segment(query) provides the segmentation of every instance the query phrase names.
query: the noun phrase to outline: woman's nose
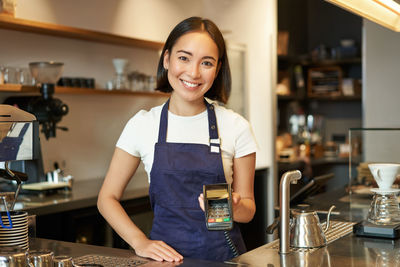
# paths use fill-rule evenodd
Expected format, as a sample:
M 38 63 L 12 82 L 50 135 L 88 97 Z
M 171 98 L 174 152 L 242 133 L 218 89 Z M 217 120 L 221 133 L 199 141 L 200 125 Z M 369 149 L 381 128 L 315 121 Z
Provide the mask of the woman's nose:
M 200 69 L 198 64 L 191 64 L 189 68 L 189 73 L 192 78 L 199 78 L 200 76 Z

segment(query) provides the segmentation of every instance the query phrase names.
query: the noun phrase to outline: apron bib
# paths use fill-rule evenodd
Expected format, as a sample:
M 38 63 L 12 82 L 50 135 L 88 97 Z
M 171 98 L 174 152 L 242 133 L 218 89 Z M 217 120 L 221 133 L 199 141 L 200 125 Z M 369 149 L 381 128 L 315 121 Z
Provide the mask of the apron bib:
M 167 143 L 166 138 L 168 122 L 168 113 L 169 99 L 164 105 L 161 113 L 159 135 L 158 141 L 155 145 L 154 160 L 150 175 L 151 179 L 149 193 L 154 215 L 152 230 L 150 236 L 151 240 L 161 240 L 165 242 L 185 257 L 209 260 L 220 261 L 231 259 L 233 255 L 226 242 L 223 231 L 209 231 L 205 224 L 205 216 L 198 203 L 198 196 L 203 190 L 203 184 L 226 183 L 219 143 L 219 139 L 214 106 L 205 101 L 207 107 L 210 145 L 179 143 Z M 230 235 L 240 254 L 245 252 L 246 250 L 238 225 L 234 224 L 234 228 L 230 231 Z
M 21 145 L 23 141 L 23 138 L 29 126 L 29 123 L 25 123 L 22 129 L 17 137 L 11 137 L 7 136 L 0 140 L 0 151 L 8 152 L 5 154 L 0 154 L 0 161 L 4 161 L 8 160 L 8 161 L 12 160 L 16 160 Z

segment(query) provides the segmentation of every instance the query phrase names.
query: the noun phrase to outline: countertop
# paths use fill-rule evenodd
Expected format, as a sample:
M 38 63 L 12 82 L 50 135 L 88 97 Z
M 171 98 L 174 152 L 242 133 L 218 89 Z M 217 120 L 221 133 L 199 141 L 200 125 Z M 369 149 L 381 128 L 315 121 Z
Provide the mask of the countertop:
M 74 258 L 83 256 L 88 255 L 96 255 L 112 257 L 120 257 L 133 259 L 146 262 L 140 266 L 146 267 L 157 266 L 165 267 L 174 266 L 179 266 L 202 267 L 206 266 L 211 267 L 226 267 L 228 266 L 232 267 L 232 264 L 227 264 L 194 259 L 186 258 L 181 262 L 176 263 L 160 262 L 153 261 L 148 259 L 139 257 L 135 255 L 134 251 L 130 250 L 112 248 L 97 246 L 66 242 L 45 239 L 33 238 L 29 240 L 30 244 L 30 250 L 48 250 L 53 251 L 54 255 L 57 256 L 65 255 L 70 256 Z
M 103 182 L 102 178 L 94 179 L 78 181 L 74 181 L 71 191 L 63 191 L 56 193 L 47 195 L 27 194 L 21 194 L 15 206 L 15 210 L 26 210 L 29 214 L 44 215 L 51 214 L 59 212 L 63 212 L 77 209 L 96 206 L 98 194 Z M 134 180 L 128 184 L 121 201 L 142 198 L 148 196 L 148 187 L 144 188 L 134 188 Z
M 400 241 L 374 238 L 358 237 L 351 233 L 323 247 L 309 252 L 292 252 L 286 255 L 280 255 L 277 249 L 271 247 L 271 243 L 259 247 L 231 260 L 227 264 L 200 261 L 186 258 L 179 266 L 264 266 L 268 267 L 279 266 L 397 266 L 400 259 Z M 92 206 L 96 205 L 97 195 L 102 183 L 102 179 L 75 182 L 71 195 L 54 195 L 43 198 L 32 197 L 30 203 L 34 203 L 38 206 L 29 206 L 25 208 L 29 213 L 46 214 L 72 209 Z M 312 210 L 328 210 L 331 205 L 335 204 L 340 214 L 331 216 L 332 220 L 357 222 L 366 218 L 372 195 L 368 194 L 356 194 L 348 195 L 344 189 L 334 191 L 309 198 L 305 201 L 310 204 Z M 42 239 L 32 239 L 31 249 L 46 248 L 51 249 L 57 255 L 69 255 L 75 257 L 90 254 L 97 254 L 113 256 L 134 256 L 134 252 L 130 250 L 124 250 Z M 147 197 L 148 188 L 136 189 L 129 185 L 122 200 Z M 143 266 L 177 266 L 173 264 L 150 261 Z
M 239 263 L 244 265 L 265 267 L 280 266 L 338 266 L 342 267 L 349 266 L 399 266 L 400 256 L 400 240 L 395 240 L 365 237 L 358 237 L 351 233 L 329 244 L 325 247 L 314 250 L 311 252 L 292 252 L 286 255 L 280 255 L 277 249 L 273 249 L 270 244 L 267 244 L 243 254 L 236 258 L 231 260 L 234 263 Z M 335 215 L 331 217 L 332 220 L 349 221 L 356 222 L 365 219 L 367 215 L 369 205 L 372 199 L 372 195 L 368 194 L 360 195 L 354 194 L 350 196 L 342 189 L 312 197 L 307 202 L 311 205 L 311 210 L 326 210 L 334 203 L 337 207 L 336 211 L 340 211 L 340 215 Z

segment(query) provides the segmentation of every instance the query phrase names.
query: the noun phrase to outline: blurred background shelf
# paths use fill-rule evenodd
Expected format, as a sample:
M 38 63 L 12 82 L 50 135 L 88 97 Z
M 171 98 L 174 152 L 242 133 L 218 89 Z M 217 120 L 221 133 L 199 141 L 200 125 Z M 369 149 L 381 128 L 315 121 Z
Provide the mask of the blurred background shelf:
M 322 95 L 320 96 L 309 96 L 308 99 L 311 100 L 328 101 L 361 101 L 361 95 L 347 96 L 339 95 L 341 96 L 332 96 L 326 95 L 328 96 Z
M 90 41 L 112 44 L 127 46 L 132 46 L 141 48 L 158 50 L 162 48 L 163 43 L 140 39 L 127 37 L 118 35 L 101 32 L 54 24 L 33 21 L 15 18 L 5 15 L 0 15 L 0 28 L 10 30 L 54 36 L 62 37 L 66 38 Z
M 166 97 L 170 94 L 160 92 L 148 91 L 138 91 L 120 90 L 116 90 L 94 89 L 86 88 L 66 87 L 56 86 L 55 93 L 64 94 L 73 94 L 92 95 L 90 94 L 97 95 L 103 94 L 110 95 L 131 95 L 140 96 L 161 97 Z M 31 93 L 39 93 L 39 87 L 21 85 L 17 84 L 4 84 L 0 86 L 0 92 L 10 92 Z
M 351 58 L 331 59 L 327 59 L 318 61 L 306 60 L 300 60 L 299 63 L 304 66 L 326 66 L 337 65 L 356 64 L 361 64 L 362 62 L 361 57 L 356 57 L 355 58 Z

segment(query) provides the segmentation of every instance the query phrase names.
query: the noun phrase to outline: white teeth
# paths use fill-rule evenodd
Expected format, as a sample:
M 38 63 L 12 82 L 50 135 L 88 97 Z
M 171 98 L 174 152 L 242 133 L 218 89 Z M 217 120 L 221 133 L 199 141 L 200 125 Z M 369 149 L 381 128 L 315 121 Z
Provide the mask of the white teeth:
M 192 83 L 182 80 L 183 83 L 189 87 L 194 87 L 198 86 L 198 84 Z

